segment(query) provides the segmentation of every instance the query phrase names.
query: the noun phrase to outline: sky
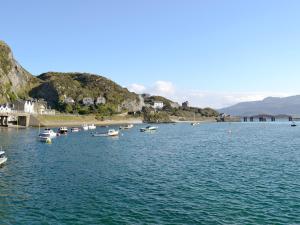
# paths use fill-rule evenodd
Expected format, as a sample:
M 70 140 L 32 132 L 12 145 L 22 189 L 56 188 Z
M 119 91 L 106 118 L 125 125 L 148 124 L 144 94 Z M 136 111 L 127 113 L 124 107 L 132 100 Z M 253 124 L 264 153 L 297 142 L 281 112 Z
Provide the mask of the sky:
M 123 86 L 140 93 L 144 92 L 165 96 L 179 102 L 189 100 L 193 106 L 220 108 L 244 101 L 260 100 L 268 96 L 283 97 L 300 93 L 299 89 L 300 85 L 300 1 L 296 0 L 253 0 L 249 1 L 235 0 L 83 0 L 8 0 L 2 0 L 1 4 L 0 25 L 0 39 L 10 45 L 16 58 L 22 66 L 35 75 L 50 71 L 95 73 L 109 78 Z

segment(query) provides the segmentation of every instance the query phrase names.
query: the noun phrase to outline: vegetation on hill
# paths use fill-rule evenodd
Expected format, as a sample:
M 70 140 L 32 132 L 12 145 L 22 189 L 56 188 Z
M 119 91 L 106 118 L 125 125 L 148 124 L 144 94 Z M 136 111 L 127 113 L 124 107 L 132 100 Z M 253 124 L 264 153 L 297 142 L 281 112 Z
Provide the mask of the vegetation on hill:
M 61 111 L 70 112 L 77 112 L 82 114 L 97 113 L 111 114 L 128 110 L 132 107 L 139 105 L 139 99 L 137 94 L 130 92 L 125 88 L 123 88 L 114 82 L 104 77 L 92 74 L 84 73 L 67 73 L 48 72 L 37 77 L 42 80 L 42 83 L 31 91 L 30 95 L 37 98 L 44 98 L 52 107 Z M 93 104 L 89 106 L 82 105 L 83 98 L 89 97 L 95 100 L 101 96 L 106 99 L 106 105 L 97 105 Z M 67 98 L 72 98 L 75 102 L 75 104 L 69 104 L 64 101 Z

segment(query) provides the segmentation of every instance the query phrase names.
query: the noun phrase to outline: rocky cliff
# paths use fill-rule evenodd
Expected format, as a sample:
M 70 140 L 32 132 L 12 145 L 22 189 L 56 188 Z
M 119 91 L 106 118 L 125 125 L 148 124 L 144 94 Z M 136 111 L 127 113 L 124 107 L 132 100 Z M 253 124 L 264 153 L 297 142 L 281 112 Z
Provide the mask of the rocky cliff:
M 23 98 L 28 96 L 29 91 L 34 87 L 39 84 L 39 79 L 33 76 L 22 67 L 14 58 L 12 52 L 10 48 L 7 44 L 0 40 L 0 103 L 2 103 L 14 100 L 18 98 Z

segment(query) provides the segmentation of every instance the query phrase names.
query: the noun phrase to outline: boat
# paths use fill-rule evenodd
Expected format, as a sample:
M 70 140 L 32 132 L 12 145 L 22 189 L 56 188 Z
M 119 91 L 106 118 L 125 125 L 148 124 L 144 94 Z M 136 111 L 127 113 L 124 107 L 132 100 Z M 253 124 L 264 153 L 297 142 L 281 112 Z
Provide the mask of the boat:
M 0 156 L 0 166 L 4 164 L 5 162 L 6 164 L 7 158 L 4 151 L 3 151 L 1 147 Z
M 66 127 L 62 127 L 58 129 L 58 133 L 61 134 L 67 135 L 68 131 L 68 128 Z
M 39 135 L 39 139 L 41 142 L 50 143 L 52 142 L 50 135 L 51 134 L 43 133 L 45 134 L 41 134 Z
M 87 124 L 83 124 L 85 125 L 82 125 L 82 129 L 86 131 L 87 130 L 89 130 L 89 126 Z
M 88 124 L 88 129 L 91 130 L 97 129 L 95 128 L 97 127 L 93 124 L 89 125 Z
M 80 128 L 74 127 L 72 129 L 71 127 L 71 132 L 75 133 L 73 132 L 79 132 L 80 130 Z
M 155 131 L 159 128 L 152 126 L 148 126 L 144 128 L 141 128 L 140 131 L 143 132 L 147 132 L 151 131 Z
M 107 137 L 112 136 L 110 137 L 114 136 L 118 136 L 119 135 L 119 131 L 113 129 L 109 129 L 111 130 L 108 130 L 108 132 L 102 133 L 95 133 L 91 136 L 96 137 Z
M 45 128 L 43 132 L 38 135 L 40 136 L 44 136 L 45 135 L 51 137 L 49 138 L 53 138 L 57 136 L 57 135 L 52 129 L 46 128 L 46 130 Z
M 291 125 L 291 127 L 296 127 L 297 126 L 295 122 L 293 121 Z
M 196 126 L 201 124 L 198 122 L 196 122 L 196 113 L 194 113 L 194 122 L 191 123 L 191 126 Z
M 132 124 L 127 124 L 129 125 L 122 126 L 121 125 L 119 129 L 124 130 L 133 128 L 135 126 Z

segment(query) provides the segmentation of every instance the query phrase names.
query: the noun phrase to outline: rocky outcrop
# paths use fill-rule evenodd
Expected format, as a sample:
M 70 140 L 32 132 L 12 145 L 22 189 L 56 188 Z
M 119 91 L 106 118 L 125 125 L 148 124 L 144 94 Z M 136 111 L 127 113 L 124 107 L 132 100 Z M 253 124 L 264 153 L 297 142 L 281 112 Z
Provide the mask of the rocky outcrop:
M 24 69 L 14 58 L 12 52 L 10 48 L 7 44 L 0 40 L 0 99 L 0 103 L 2 103 L 14 100 L 18 98 L 29 96 L 28 95 L 29 90 L 39 83 L 39 80 Z

